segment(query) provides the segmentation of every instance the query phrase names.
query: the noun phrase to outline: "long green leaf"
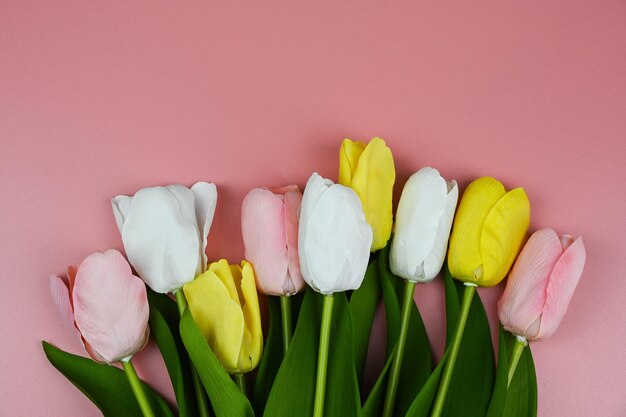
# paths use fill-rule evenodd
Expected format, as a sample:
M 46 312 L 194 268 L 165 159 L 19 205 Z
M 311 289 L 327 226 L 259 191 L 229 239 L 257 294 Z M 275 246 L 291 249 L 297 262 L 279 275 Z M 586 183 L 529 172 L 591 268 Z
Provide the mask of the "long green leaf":
M 508 360 L 509 356 L 505 338 L 505 333 L 501 325 L 499 328 L 498 359 L 498 363 L 494 388 L 487 415 L 487 417 L 501 417 L 503 414 L 507 395 L 508 373 Z
M 179 417 L 192 417 L 198 414 L 189 359 L 178 330 L 180 318 L 176 304 L 172 299 L 165 295 L 148 290 L 148 296 L 150 307 L 150 316 L 149 323 L 152 335 L 160 351 L 166 366 L 177 400 Z
M 185 346 L 212 404 L 216 417 L 250 417 L 254 416 L 251 404 L 221 365 L 202 335 L 188 309 L 183 314 L 180 321 L 180 333 Z
M 438 365 L 431 374 L 406 413 L 406 417 L 426 417 L 430 414 L 430 410 L 435 396 L 436 394 L 443 367 L 447 358 L 447 351 Z
M 507 393 L 506 398 L 506 402 L 504 408 L 503 417 L 537 417 L 537 385 L 534 364 L 531 350 L 529 344 L 524 350 L 518 364 Z M 507 347 L 507 351 L 511 351 L 516 338 L 508 332 L 504 332 L 504 336 Z
M 360 288 L 354 291 L 350 297 L 349 306 L 352 317 L 357 319 L 353 320 L 356 370 L 360 386 L 362 387 L 363 377 L 372 327 L 380 296 L 381 288 L 379 277 L 379 272 L 378 259 L 376 257 L 369 265 L 363 282 Z
M 268 396 L 283 358 L 282 335 L 282 327 L 280 303 L 279 297 L 274 297 L 267 297 L 269 317 L 269 327 L 263 353 L 256 376 L 253 394 L 253 400 L 255 411 L 255 415 L 262 416 Z
M 303 302 L 295 331 L 289 350 L 280 367 L 266 405 L 264 415 L 270 417 L 308 416 L 312 414 L 313 407 L 322 306 L 323 296 L 308 288 Z M 324 417 L 347 417 L 360 416 L 360 403 L 354 358 L 354 351 L 352 327 L 352 321 L 345 293 L 336 293 L 334 304 L 331 328 Z
M 104 417 L 136 417 L 142 415 L 141 411 L 124 372 L 115 367 L 95 362 L 93 360 L 65 352 L 44 341 L 42 341 L 43 349 L 50 363 L 58 370 L 100 409 Z M 157 417 L 173 417 L 174 415 L 166 403 L 157 393 L 144 383 L 143 387 Z

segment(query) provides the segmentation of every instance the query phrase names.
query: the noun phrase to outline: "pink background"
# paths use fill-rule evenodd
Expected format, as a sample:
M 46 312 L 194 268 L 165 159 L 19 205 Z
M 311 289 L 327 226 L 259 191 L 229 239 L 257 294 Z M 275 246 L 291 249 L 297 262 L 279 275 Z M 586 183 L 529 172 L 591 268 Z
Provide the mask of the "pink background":
M 626 3 L 622 1 L 489 2 L 335 1 L 298 4 L 289 1 L 235 2 L 108 2 L 3 0 L 0 4 L 0 274 L 5 292 L 0 308 L 0 416 L 97 416 L 97 409 L 46 362 L 39 343 L 42 338 L 74 352 L 83 353 L 49 298 L 47 277 L 97 250 L 121 246 L 108 200 L 112 196 L 156 184 L 213 181 L 219 186 L 219 204 L 208 250 L 211 259 L 225 256 L 237 261 L 242 255 L 238 208 L 245 193 L 252 187 L 296 182 L 302 185 L 313 170 L 336 178 L 338 148 L 341 138 L 366 139 L 378 135 L 385 137 L 395 154 L 399 180 L 396 194 L 409 174 L 425 164 L 439 168 L 445 176 L 458 179 L 462 187 L 477 176 L 493 175 L 509 186 L 525 186 L 532 203 L 532 229 L 550 225 L 560 232 L 584 236 L 588 254 L 585 272 L 561 328 L 551 339 L 534 346 L 539 386 L 539 416 L 626 416 L 626 342 L 625 229 L 624 158 L 626 154 Z M 418 287 L 417 299 L 438 355 L 443 343 L 443 296 L 440 282 Z M 171 389 L 154 347 L 138 355 L 140 373 L 166 393 Z M 495 302 L 502 288 L 481 291 L 495 325 Z

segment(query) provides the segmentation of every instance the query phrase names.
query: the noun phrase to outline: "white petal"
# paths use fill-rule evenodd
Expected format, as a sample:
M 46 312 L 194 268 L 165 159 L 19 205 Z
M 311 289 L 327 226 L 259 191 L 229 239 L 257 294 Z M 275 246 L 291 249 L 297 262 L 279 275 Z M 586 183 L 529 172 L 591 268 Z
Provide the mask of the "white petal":
M 162 293 L 176 291 L 195 277 L 200 255 L 200 246 L 199 233 L 195 215 L 193 193 L 183 186 L 171 186 L 169 187 L 153 187 L 140 190 L 133 198 L 132 205 L 126 216 L 122 232 L 122 238 L 128 259 L 140 276 L 154 291 Z
M 432 280 L 438 272 L 432 273 L 435 268 L 427 263 L 427 257 L 439 243 L 439 223 L 446 210 L 448 195 L 448 188 L 445 180 L 436 169 L 426 167 L 421 169 L 411 176 L 405 185 L 397 210 L 395 235 L 392 244 L 390 256 L 390 265 L 393 272 L 403 278 L 417 282 L 424 282 Z
M 455 180 L 447 195 L 445 211 L 439 221 L 436 238 L 431 251 L 427 256 L 425 260 L 425 275 L 428 281 L 434 279 L 441 269 L 446 255 L 448 242 L 456 208 L 458 197 L 458 188 Z
M 196 219 L 198 227 L 201 232 L 201 262 L 198 269 L 197 274 L 203 273 L 207 265 L 207 258 L 206 253 L 207 239 L 213 220 L 217 202 L 217 193 L 216 186 L 212 183 L 198 182 L 191 187 L 194 197 Z
M 130 209 L 132 201 L 132 197 L 127 196 L 123 195 L 118 195 L 111 200 L 113 212 L 118 229 L 121 233 L 125 219 L 127 214 Z

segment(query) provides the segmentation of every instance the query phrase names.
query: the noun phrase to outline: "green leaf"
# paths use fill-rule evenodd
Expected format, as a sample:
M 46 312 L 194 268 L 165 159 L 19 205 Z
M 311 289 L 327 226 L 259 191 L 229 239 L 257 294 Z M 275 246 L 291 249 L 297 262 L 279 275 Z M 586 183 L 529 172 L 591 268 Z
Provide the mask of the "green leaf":
M 180 318 L 175 301 L 165 295 L 148 290 L 148 298 L 150 306 L 150 316 L 149 323 L 152 335 L 160 351 L 166 366 L 176 397 L 180 417 L 189 417 L 196 416 L 198 412 L 189 358 L 183 344 L 178 330 Z
M 509 356 L 505 338 L 505 333 L 501 325 L 499 326 L 498 363 L 494 388 L 487 415 L 487 417 L 501 417 L 503 414 L 507 394 L 508 374 L 508 360 Z
M 537 417 L 537 385 L 534 364 L 530 345 L 524 348 L 506 396 L 506 402 L 504 408 L 503 417 Z M 504 332 L 504 337 L 508 352 L 512 351 L 513 344 L 515 343 L 515 336 L 507 332 Z
M 180 319 L 180 333 L 186 349 L 208 395 L 214 410 L 216 417 L 250 417 L 254 416 L 251 404 L 222 366 L 210 348 L 197 326 L 189 310 L 187 308 Z
M 432 361 L 430 347 L 425 327 L 417 306 L 412 303 L 407 336 L 398 385 L 394 410 L 394 415 L 404 415 L 431 374 L 432 368 Z M 364 413 L 371 415 L 381 415 L 387 384 L 387 372 L 399 334 L 400 326 L 400 304 L 404 291 L 405 281 L 392 273 L 389 267 L 389 245 L 381 251 L 379 258 L 379 273 L 387 316 L 388 337 L 387 342 L 387 364 L 379 376 L 364 406 Z
M 407 412 L 406 417 L 426 417 L 430 414 L 430 410 L 436 394 L 444 364 L 448 354 L 446 351 L 441 361 L 431 374 L 413 402 Z
M 105 417 L 136 417 L 142 414 L 130 385 L 124 372 L 116 367 L 105 364 L 98 363 L 90 359 L 65 352 L 42 340 L 43 350 L 51 364 L 60 372 L 99 408 Z M 142 384 L 156 417 L 173 417 L 174 415 L 164 400 L 146 384 Z
M 448 417 L 485 416 L 491 399 L 495 380 L 495 366 L 492 342 L 488 320 L 478 293 L 476 293 L 473 298 L 453 374 L 449 387 L 443 411 L 443 415 Z M 462 283 L 452 279 L 449 274 L 444 274 L 444 283 L 446 287 L 446 294 L 451 294 L 456 286 L 457 302 L 461 299 L 465 287 Z M 459 318 L 457 312 L 454 328 Z
M 300 312 L 295 332 L 289 349 L 278 372 L 267 402 L 264 415 L 270 417 L 290 417 L 296 415 L 310 416 L 313 411 L 314 394 L 317 369 L 317 360 L 323 296 L 308 288 Z M 331 328 L 324 414 L 325 417 L 347 417 L 360 416 L 360 403 L 354 356 L 352 321 L 345 293 L 336 293 L 334 303 Z
M 381 291 L 381 287 L 379 277 L 379 271 L 378 260 L 376 257 L 369 265 L 366 272 L 364 280 L 360 288 L 354 291 L 350 297 L 349 306 L 352 317 L 359 319 L 353 321 L 354 331 L 355 359 L 357 374 L 360 386 L 362 386 L 363 375 L 366 361 L 372 326 L 379 300 Z

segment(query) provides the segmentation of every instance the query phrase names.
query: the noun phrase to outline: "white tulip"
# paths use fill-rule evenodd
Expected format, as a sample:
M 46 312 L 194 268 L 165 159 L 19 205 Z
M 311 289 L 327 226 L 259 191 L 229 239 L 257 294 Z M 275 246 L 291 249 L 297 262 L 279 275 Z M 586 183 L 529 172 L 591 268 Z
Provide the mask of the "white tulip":
M 390 251 L 390 267 L 393 273 L 401 277 L 414 282 L 428 282 L 434 279 L 441 269 L 445 258 L 448 241 L 458 198 L 458 188 L 455 180 L 447 182 L 435 168 L 425 167 L 413 174 L 405 184 L 397 210 L 395 225 L 395 231 Z
M 369 258 L 372 239 L 372 230 L 366 220 L 360 200 L 356 193 L 350 188 L 337 184 L 314 173 L 307 182 L 301 205 L 298 243 L 301 272 L 308 285 L 318 292 L 327 294 L 359 288 L 363 280 Z
M 121 195 L 112 199 L 113 212 L 120 232 L 128 259 L 139 275 L 152 290 L 161 293 L 178 291 L 184 284 L 191 281 L 206 269 L 207 259 L 205 252 L 208 234 L 214 215 L 217 199 L 217 192 L 214 183 L 198 182 L 190 188 L 180 185 L 159 186 L 141 189 L 132 197 Z

